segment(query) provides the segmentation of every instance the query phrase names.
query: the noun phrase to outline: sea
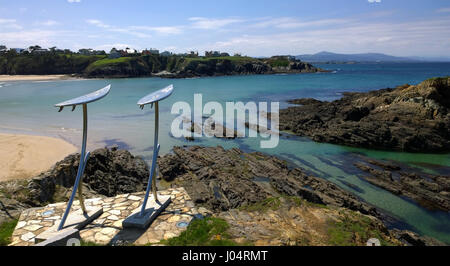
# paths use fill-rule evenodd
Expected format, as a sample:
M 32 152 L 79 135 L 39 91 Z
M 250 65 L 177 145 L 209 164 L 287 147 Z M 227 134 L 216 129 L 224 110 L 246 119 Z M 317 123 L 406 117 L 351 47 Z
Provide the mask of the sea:
M 280 138 L 278 147 L 271 149 L 262 149 L 260 144 L 263 137 L 230 140 L 202 137 L 190 142 L 183 138 L 175 138 L 170 131 L 173 122 L 177 115 L 171 113 L 173 104 L 181 101 L 193 106 L 195 94 L 202 94 L 204 104 L 213 101 L 222 104 L 224 108 L 226 102 L 280 102 L 280 108 L 289 107 L 287 100 L 298 98 L 312 98 L 329 101 L 339 99 L 343 92 L 363 92 L 406 84 L 417 84 L 429 78 L 450 75 L 450 63 L 374 63 L 370 64 L 319 64 L 315 65 L 331 71 L 327 73 L 233 76 L 181 79 L 142 78 L 74 80 L 52 81 L 0 82 L 0 132 L 8 133 L 51 136 L 61 138 L 77 146 L 81 146 L 82 126 L 82 108 L 78 108 L 73 112 L 68 108 L 59 113 L 54 104 L 100 89 L 109 84 L 113 85 L 110 94 L 99 102 L 89 104 L 88 109 L 89 124 L 88 149 L 116 146 L 126 149 L 150 162 L 153 150 L 154 110 L 148 106 L 142 111 L 136 103 L 141 97 L 172 84 L 174 88 L 173 95 L 160 103 L 160 130 L 159 141 L 161 146 L 160 155 L 169 154 L 174 146 L 222 146 L 227 149 L 232 148 L 240 148 L 247 152 L 258 151 L 287 160 L 292 167 L 300 167 L 309 173 L 330 181 L 350 192 L 395 218 L 394 227 L 411 230 L 438 239 L 450 245 L 450 213 L 427 209 L 404 197 L 398 196 L 369 184 L 361 178 L 364 174 L 353 165 L 363 156 L 381 160 L 391 160 L 419 172 L 443 175 L 450 178 L 450 154 L 431 154 L 396 152 L 365 149 L 313 142 L 307 138 L 283 134 Z

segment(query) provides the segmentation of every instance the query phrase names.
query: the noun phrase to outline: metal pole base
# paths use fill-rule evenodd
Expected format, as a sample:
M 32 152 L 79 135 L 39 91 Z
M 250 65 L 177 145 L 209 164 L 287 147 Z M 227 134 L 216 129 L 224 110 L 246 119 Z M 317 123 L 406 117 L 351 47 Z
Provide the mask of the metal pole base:
M 148 228 L 152 222 L 156 219 L 161 212 L 166 209 L 171 202 L 171 197 L 168 195 L 161 196 L 161 195 L 158 196 L 158 200 L 157 202 L 152 194 L 148 199 L 144 213 L 144 215 L 141 214 L 141 209 L 139 208 L 133 211 L 132 215 L 131 215 L 122 222 L 122 228 L 135 228 L 144 230 Z
M 57 224 L 40 234 L 34 239 L 36 244 L 46 241 L 46 245 L 52 245 L 52 243 L 60 241 L 62 237 L 73 232 L 81 230 L 103 214 L 103 208 L 99 207 L 89 209 L 85 215 L 81 209 L 71 214 L 65 223 L 65 225 L 61 230 Z

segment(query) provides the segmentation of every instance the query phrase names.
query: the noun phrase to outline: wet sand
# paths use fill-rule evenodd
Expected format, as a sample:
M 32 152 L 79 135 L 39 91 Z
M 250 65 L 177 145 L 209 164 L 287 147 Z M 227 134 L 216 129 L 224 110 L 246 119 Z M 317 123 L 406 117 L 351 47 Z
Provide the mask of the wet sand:
M 63 140 L 55 138 L 39 136 L 4 134 L 0 133 L 0 181 L 31 178 L 49 169 L 57 162 L 63 159 L 68 155 L 78 151 L 77 147 Z
M 61 80 L 76 79 L 76 78 L 69 75 L 0 75 L 0 82 L 22 81 L 42 81 Z

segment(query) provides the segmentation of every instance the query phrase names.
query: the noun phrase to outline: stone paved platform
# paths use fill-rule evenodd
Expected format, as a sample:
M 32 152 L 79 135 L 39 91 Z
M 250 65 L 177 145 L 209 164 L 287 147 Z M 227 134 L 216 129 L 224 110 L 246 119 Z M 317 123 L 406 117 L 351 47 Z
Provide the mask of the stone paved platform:
M 145 192 L 121 195 L 110 198 L 101 198 L 85 200 L 86 208 L 103 207 L 104 213 L 92 223 L 79 232 L 83 241 L 96 243 L 102 245 L 128 245 L 132 244 L 136 245 L 157 244 L 162 240 L 178 236 L 187 228 L 179 225 L 188 225 L 193 218 L 200 214 L 202 216 L 206 216 L 211 213 L 205 208 L 197 208 L 191 200 L 184 187 L 157 192 L 162 195 L 170 195 L 173 201 L 150 226 L 147 230 L 131 229 L 122 229 L 122 221 L 132 213 L 137 208 L 142 204 Z M 12 242 L 11 246 L 30 246 L 35 244 L 35 237 L 53 226 L 59 222 L 66 206 L 66 203 L 57 203 L 40 208 L 36 208 L 25 210 L 21 215 L 18 223 L 12 236 Z M 72 212 L 81 212 L 79 202 L 75 201 L 72 208 Z

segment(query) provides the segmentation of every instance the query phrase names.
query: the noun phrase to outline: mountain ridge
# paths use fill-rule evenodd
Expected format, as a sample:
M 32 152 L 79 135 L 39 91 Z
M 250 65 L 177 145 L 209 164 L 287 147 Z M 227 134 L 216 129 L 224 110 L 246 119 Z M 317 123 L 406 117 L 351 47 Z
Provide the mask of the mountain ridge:
M 314 54 L 307 54 L 299 55 L 295 56 L 295 58 L 303 61 L 315 63 L 320 62 L 320 63 L 329 62 L 446 62 L 450 61 L 450 58 L 441 58 L 435 57 L 431 58 L 414 56 L 415 57 L 401 57 L 393 56 L 381 53 L 366 53 L 346 54 L 342 54 L 325 51 Z

